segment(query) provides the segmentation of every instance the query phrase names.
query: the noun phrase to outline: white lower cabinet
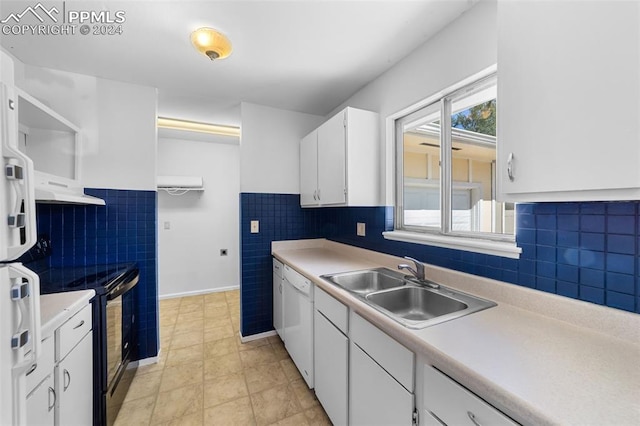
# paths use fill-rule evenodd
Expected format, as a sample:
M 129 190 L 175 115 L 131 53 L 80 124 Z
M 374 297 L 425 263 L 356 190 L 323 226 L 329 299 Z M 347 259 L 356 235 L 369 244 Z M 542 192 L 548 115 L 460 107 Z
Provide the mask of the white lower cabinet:
M 51 335 L 46 336 L 42 341 L 42 354 L 27 376 L 27 425 L 32 426 L 85 426 L 93 424 L 93 356 L 92 313 L 91 306 L 87 305 L 63 324 Z
M 273 261 L 273 326 L 277 333 L 283 341 L 285 341 L 284 328 L 284 309 L 283 274 L 283 264 L 274 258 Z
M 50 373 L 27 397 L 27 402 L 28 424 L 35 426 L 53 426 L 55 423 L 55 413 L 56 395 L 54 383 L 54 376 Z
M 447 425 L 452 426 L 475 426 L 482 425 L 513 426 L 518 425 L 514 421 L 444 374 L 430 366 L 425 365 L 424 372 L 424 412 L 422 425 L 433 426 Z
M 57 403 L 58 425 L 71 426 L 82 426 L 91 425 L 93 421 L 93 368 L 92 345 L 92 334 L 88 333 L 81 341 L 58 365 L 56 376 L 58 395 Z
M 350 356 L 350 373 L 349 377 L 350 385 L 349 395 L 350 409 L 350 424 L 366 426 L 377 425 L 404 425 L 411 426 L 413 421 L 414 403 L 413 394 L 401 385 L 357 345 L 352 340 Z
M 330 419 L 334 425 L 346 425 L 348 421 L 348 377 L 349 341 L 347 337 L 320 312 L 316 309 L 314 315 L 314 329 L 315 389 L 316 395 Z

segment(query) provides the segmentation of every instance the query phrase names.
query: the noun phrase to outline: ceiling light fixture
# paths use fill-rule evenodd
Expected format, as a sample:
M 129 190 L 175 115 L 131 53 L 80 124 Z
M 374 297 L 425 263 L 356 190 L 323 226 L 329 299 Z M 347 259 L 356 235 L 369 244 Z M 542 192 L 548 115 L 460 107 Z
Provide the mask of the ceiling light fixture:
M 162 128 L 212 134 L 239 137 L 240 135 L 240 128 L 235 126 L 216 125 L 207 123 L 198 122 L 162 117 L 158 117 L 157 122 L 157 127 Z
M 191 33 L 191 42 L 197 50 L 208 57 L 212 60 L 221 59 L 228 57 L 232 51 L 231 43 L 225 35 L 212 28 L 202 27 Z

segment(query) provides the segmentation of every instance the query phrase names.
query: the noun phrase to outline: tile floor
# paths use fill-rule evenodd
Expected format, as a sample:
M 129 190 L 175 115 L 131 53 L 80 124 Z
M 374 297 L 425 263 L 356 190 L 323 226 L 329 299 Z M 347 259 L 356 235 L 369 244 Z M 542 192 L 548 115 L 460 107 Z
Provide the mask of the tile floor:
M 116 426 L 150 425 L 331 425 L 313 392 L 309 390 L 285 349 L 280 339 L 276 336 L 242 344 L 239 338 L 239 293 L 237 290 L 160 301 L 160 324 L 161 350 L 159 363 L 139 367 L 116 421 Z

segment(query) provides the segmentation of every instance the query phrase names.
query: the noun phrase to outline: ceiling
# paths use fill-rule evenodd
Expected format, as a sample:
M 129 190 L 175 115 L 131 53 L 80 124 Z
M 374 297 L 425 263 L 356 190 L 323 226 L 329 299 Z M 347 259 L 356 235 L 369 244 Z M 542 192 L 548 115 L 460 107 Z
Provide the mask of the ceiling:
M 247 0 L 219 1 L 41 1 L 46 8 L 56 7 L 67 12 L 81 10 L 114 12 L 122 10 L 126 19 L 121 25 L 122 35 L 81 35 L 77 29 L 74 35 L 0 35 L 0 45 L 26 64 L 63 70 L 143 85 L 157 87 L 159 92 L 159 114 L 163 115 L 228 124 L 239 122 L 239 104 L 243 101 L 324 116 L 415 49 L 474 4 L 478 0 L 360 0 L 348 1 L 326 0 L 253 1 Z M 189 36 L 192 30 L 204 26 L 214 27 L 229 36 L 235 50 L 229 58 L 214 63 L 191 47 Z M 37 1 L 4 1 L 0 2 L 0 20 L 36 5 Z M 26 14 L 20 23 L 39 23 Z

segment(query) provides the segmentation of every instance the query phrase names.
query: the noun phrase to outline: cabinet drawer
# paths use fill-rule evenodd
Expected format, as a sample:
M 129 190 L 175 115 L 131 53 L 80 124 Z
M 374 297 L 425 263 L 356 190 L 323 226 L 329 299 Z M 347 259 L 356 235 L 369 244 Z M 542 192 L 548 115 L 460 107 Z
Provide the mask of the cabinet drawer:
M 49 375 L 53 373 L 55 361 L 55 353 L 54 336 L 52 335 L 42 341 L 41 347 L 42 351 L 40 357 L 35 365 L 35 369 L 26 375 L 27 393 L 32 392 L 39 383 Z
M 283 273 L 283 265 L 281 262 L 274 258 L 273 261 L 273 273 L 278 275 L 278 276 L 282 277 Z
M 59 361 L 63 359 L 92 328 L 92 314 L 91 305 L 87 305 L 61 326 L 56 332 L 57 345 L 56 354 L 56 360 Z
M 350 338 L 383 368 L 409 391 L 413 393 L 414 383 L 414 354 L 409 350 L 357 314 L 352 311 L 350 321 Z
M 348 314 L 349 312 L 347 306 L 338 301 L 320 288 L 316 287 L 314 296 L 315 298 L 315 308 L 319 311 L 344 334 L 348 334 Z
M 428 412 L 447 425 L 472 425 L 476 424 L 485 425 L 512 426 L 517 424 L 502 413 L 442 373 L 430 366 L 425 366 L 424 379 L 424 404 Z

